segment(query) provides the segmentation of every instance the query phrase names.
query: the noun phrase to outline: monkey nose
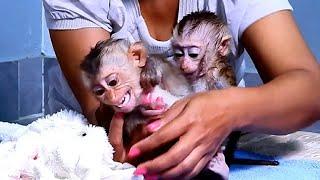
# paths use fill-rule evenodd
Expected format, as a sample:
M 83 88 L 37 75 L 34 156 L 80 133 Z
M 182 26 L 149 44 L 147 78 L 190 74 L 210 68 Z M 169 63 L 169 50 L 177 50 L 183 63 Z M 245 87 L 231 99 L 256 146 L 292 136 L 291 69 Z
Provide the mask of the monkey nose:
M 117 99 L 116 98 L 115 92 L 112 90 L 107 90 L 106 92 L 106 96 L 108 100 L 112 103 L 116 103 Z
M 189 68 L 188 65 L 187 65 L 184 63 L 182 63 L 180 67 L 180 68 L 183 72 L 187 72 Z

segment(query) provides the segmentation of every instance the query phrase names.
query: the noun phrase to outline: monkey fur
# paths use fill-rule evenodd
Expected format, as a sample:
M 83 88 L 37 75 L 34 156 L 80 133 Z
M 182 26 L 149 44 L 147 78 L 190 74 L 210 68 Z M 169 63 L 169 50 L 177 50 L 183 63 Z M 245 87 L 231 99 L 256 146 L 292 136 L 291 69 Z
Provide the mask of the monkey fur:
M 82 77 L 83 81 L 86 86 L 100 102 L 112 108 L 116 112 L 122 112 L 126 113 L 125 117 L 124 132 L 124 141 L 126 146 L 132 144 L 131 139 L 133 133 L 141 126 L 145 125 L 147 117 L 140 110 L 148 111 L 161 113 L 179 99 L 191 93 L 190 87 L 187 81 L 184 77 L 179 69 L 171 66 L 163 57 L 157 55 L 147 56 L 143 45 L 139 42 L 132 44 L 123 39 L 114 40 L 110 39 L 96 44 L 96 45 L 84 59 L 80 66 L 83 72 Z M 145 98 L 141 98 L 146 92 L 150 94 Z M 159 97 L 161 97 L 159 102 Z
M 172 44 L 175 59 L 191 86 L 193 92 L 198 92 L 228 88 L 232 86 L 236 86 L 236 81 L 234 72 L 228 61 L 228 56 L 230 52 L 231 35 L 230 34 L 227 26 L 215 13 L 203 11 L 201 12 L 194 12 L 185 16 L 176 26 L 173 33 Z M 237 131 L 231 133 L 229 136 L 224 153 L 225 155 L 227 164 L 238 163 L 238 164 L 277 165 L 277 162 L 273 161 L 266 163 L 266 161 L 255 161 L 244 159 L 238 159 L 234 158 L 234 153 L 237 147 L 237 143 L 241 135 L 241 132 Z
M 230 49 L 231 36 L 226 25 L 213 13 L 204 11 L 202 12 L 196 12 L 186 15 L 177 25 L 174 30 L 172 43 L 175 59 L 193 88 L 193 92 L 198 92 L 216 89 L 221 89 L 236 85 L 235 76 L 232 68 L 228 62 L 228 56 Z

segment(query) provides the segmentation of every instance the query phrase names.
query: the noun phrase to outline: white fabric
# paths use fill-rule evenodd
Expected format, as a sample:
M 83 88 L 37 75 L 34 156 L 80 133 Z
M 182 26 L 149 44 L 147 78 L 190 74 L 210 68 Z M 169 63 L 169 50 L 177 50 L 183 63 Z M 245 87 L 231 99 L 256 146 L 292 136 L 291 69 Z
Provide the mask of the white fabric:
M 110 32 L 114 38 L 126 38 L 132 41 L 142 41 L 147 47 L 149 53 L 156 54 L 163 54 L 169 58 L 173 56 L 170 50 L 170 40 L 166 41 L 159 41 L 151 37 L 148 31 L 145 21 L 141 15 L 138 0 L 96 0 L 92 1 L 84 0 L 44 0 L 44 6 L 46 11 L 47 24 L 49 29 L 75 29 L 89 27 L 101 27 Z M 179 0 L 179 9 L 177 22 L 183 18 L 187 14 L 191 12 L 205 10 L 214 12 L 227 23 L 233 37 L 232 46 L 232 53 L 229 59 L 236 73 L 238 86 L 244 86 L 243 78 L 245 65 L 243 59 L 244 48 L 240 42 L 241 37 L 244 31 L 252 24 L 263 17 L 275 12 L 282 10 L 293 10 L 288 0 L 269 0 L 265 1 L 261 0 Z M 61 81 L 64 81 L 62 73 L 51 74 Z M 55 112 L 60 109 L 60 105 L 51 105 L 51 112 Z M 55 88 L 55 82 L 50 82 L 53 87 L 57 92 L 62 90 Z M 54 93 L 48 98 L 55 98 Z M 73 105 L 66 105 L 67 108 Z M 66 94 L 64 93 L 55 93 L 58 94 Z
M 103 128 L 89 125 L 83 116 L 75 112 L 66 110 L 37 120 L 27 126 L 0 122 L 0 156 L 0 180 L 19 179 L 50 180 L 60 179 L 73 180 L 83 179 L 81 180 L 97 180 L 102 179 L 106 180 L 123 179 L 134 179 L 138 180 L 144 178 L 141 176 L 134 176 L 133 173 L 135 169 L 132 165 L 125 163 L 124 164 L 113 161 L 113 149 Z

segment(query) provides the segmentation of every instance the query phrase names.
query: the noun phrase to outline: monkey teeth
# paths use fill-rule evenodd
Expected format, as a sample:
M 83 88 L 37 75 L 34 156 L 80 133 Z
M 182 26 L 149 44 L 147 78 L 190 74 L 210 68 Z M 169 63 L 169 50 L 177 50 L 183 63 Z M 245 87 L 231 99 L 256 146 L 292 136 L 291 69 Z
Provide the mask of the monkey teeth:
M 121 101 L 121 104 L 118 105 L 119 108 L 121 108 L 125 106 L 127 103 L 128 105 L 128 103 L 130 100 L 130 95 L 129 90 L 123 97 Z

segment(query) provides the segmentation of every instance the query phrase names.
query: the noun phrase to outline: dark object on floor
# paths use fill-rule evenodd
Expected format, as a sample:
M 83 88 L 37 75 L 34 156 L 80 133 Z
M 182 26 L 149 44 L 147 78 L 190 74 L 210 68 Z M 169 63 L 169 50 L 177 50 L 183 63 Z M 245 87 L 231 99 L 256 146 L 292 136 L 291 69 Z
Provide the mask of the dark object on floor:
M 235 156 L 235 152 L 237 148 L 237 144 L 240 138 L 241 134 L 241 132 L 237 131 L 236 132 L 232 132 L 231 134 L 225 150 L 224 153 L 228 167 L 229 166 L 232 164 L 247 165 L 264 165 L 275 166 L 279 165 L 279 162 L 275 160 L 265 160 L 255 159 L 237 158 Z

